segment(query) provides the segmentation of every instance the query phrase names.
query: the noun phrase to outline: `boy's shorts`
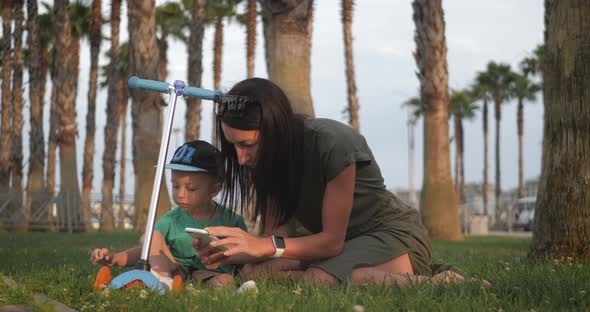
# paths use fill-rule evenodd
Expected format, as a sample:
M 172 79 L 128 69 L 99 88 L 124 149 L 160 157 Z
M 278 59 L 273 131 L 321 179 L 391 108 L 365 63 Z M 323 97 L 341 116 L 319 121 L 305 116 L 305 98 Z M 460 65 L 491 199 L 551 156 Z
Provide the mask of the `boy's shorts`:
M 179 264 L 176 271 L 175 270 L 174 275 L 178 274 L 185 280 L 190 280 L 200 282 L 206 282 L 212 278 L 219 275 L 226 274 L 226 273 L 212 271 L 206 270 L 201 270 L 190 267 L 186 267 Z

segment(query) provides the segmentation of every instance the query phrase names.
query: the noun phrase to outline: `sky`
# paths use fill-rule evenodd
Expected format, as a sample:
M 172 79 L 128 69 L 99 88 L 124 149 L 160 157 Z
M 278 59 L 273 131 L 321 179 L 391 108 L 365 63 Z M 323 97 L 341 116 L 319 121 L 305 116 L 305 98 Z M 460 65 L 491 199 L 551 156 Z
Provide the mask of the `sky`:
M 419 83 L 415 73 L 417 69 L 411 54 L 415 48 L 411 0 L 372 0 L 355 2 L 353 21 L 353 52 L 360 109 L 360 127 L 381 169 L 386 185 L 389 189 L 403 189 L 408 187 L 408 144 L 407 112 L 401 103 L 418 94 Z M 508 63 L 514 68 L 543 40 L 543 0 L 500 0 L 490 1 L 448 0 L 443 2 L 448 53 L 449 88 L 458 89 L 466 88 L 472 83 L 477 72 L 483 70 L 489 61 Z M 311 89 L 316 117 L 329 118 L 347 122 L 343 109 L 347 106 L 343 40 L 339 1 L 315 1 L 311 58 Z M 235 22 L 225 26 L 221 83 L 222 91 L 227 91 L 236 83 L 246 78 L 245 29 Z M 524 153 L 524 179 L 535 179 L 540 175 L 541 164 L 543 106 L 541 100 L 525 104 Z M 503 105 L 501 128 L 501 165 L 503 189 L 514 188 L 518 182 L 518 149 L 516 131 L 516 103 L 512 101 Z M 464 121 L 465 145 L 465 182 L 482 182 L 483 158 L 483 143 L 481 113 L 473 121 Z M 81 177 L 85 134 L 86 105 L 90 57 L 88 41 L 84 40 L 81 47 L 77 105 L 78 138 L 77 143 L 78 169 Z M 102 160 L 106 111 L 106 89 L 99 89 L 97 100 L 94 173 L 93 192 L 100 193 L 102 177 Z M 168 80 L 186 80 L 187 49 L 184 44 L 170 39 L 168 54 Z M 213 28 L 206 28 L 203 45 L 203 88 L 213 88 L 212 75 Z M 261 21 L 259 17 L 255 65 L 255 76 L 267 78 Z M 422 184 L 422 133 L 423 123 L 419 121 L 416 127 L 416 150 L 415 155 L 417 186 Z M 201 139 L 211 141 L 211 102 L 203 101 Z M 493 182 L 494 162 L 493 139 L 495 135 L 492 113 L 489 118 L 489 182 Z M 184 100 L 179 100 L 173 128 L 184 129 Z M 121 42 L 127 40 L 127 9 L 125 1 L 122 8 Z M 181 130 L 171 136 L 169 157 L 173 152 L 175 147 L 183 143 L 184 134 Z M 131 121 L 128 115 L 128 136 L 127 176 L 131 176 L 132 165 L 130 153 Z M 101 48 L 100 65 L 108 63 L 104 53 L 109 47 L 109 41 L 103 41 Z M 110 1 L 103 1 L 103 15 L 110 16 Z M 47 137 L 49 112 L 46 104 L 44 113 L 45 125 L 44 130 Z M 28 138 L 28 102 L 26 106 L 24 137 Z M 28 139 L 24 143 L 25 175 L 28 156 Z M 132 179 L 128 179 L 127 190 L 132 190 Z M 105 35 L 109 33 L 109 26 L 102 28 Z M 454 145 L 451 146 L 451 161 L 454 154 Z M 452 125 L 448 130 L 453 137 Z M 166 2 L 158 0 L 157 5 Z

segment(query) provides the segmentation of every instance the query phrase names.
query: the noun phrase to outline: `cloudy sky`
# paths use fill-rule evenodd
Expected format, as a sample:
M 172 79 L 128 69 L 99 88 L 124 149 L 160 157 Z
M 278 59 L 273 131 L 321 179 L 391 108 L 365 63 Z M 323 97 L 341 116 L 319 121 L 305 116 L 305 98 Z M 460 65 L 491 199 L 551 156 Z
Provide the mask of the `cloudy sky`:
M 411 54 L 415 48 L 411 1 L 407 0 L 356 1 L 353 19 L 354 55 L 360 110 L 361 131 L 369 143 L 380 166 L 388 189 L 406 188 L 408 184 L 407 111 L 400 105 L 407 99 L 416 95 L 419 83 L 415 75 L 416 67 Z M 502 0 L 488 1 L 448 0 L 443 2 L 448 50 L 449 87 L 459 89 L 471 85 L 477 71 L 483 70 L 488 61 L 505 62 L 515 67 L 543 38 L 543 0 Z M 346 89 L 342 32 L 339 1 L 315 1 L 312 52 L 312 93 L 316 116 L 347 122 L 342 112 L 346 105 Z M 226 25 L 223 54 L 222 89 L 227 90 L 246 76 L 245 51 L 245 30 L 235 23 Z M 524 140 L 525 180 L 540 176 L 543 104 L 539 101 L 525 105 L 525 136 Z M 502 146 L 501 163 L 503 189 L 517 186 L 517 162 L 516 105 L 512 102 L 504 104 L 501 128 Z M 481 113 L 474 120 L 465 122 L 465 173 L 467 182 L 482 182 L 483 147 Z M 86 104 L 89 63 L 88 41 L 82 43 L 78 92 L 78 171 L 82 171 L 82 154 L 85 135 Z M 100 90 L 98 94 L 94 192 L 99 192 L 102 179 L 102 158 L 104 137 L 106 90 Z M 171 40 L 168 54 L 168 80 L 186 79 L 187 49 L 182 43 Z M 203 87 L 212 89 L 212 53 L 213 29 L 209 28 L 205 32 Z M 259 20 L 255 74 L 260 77 L 267 77 L 264 59 L 262 26 Z M 418 122 L 416 130 L 416 171 L 418 188 L 422 180 L 422 123 Z M 211 117 L 209 102 L 204 102 L 203 119 L 201 139 L 210 141 Z M 173 128 L 184 128 L 184 101 L 180 100 Z M 490 113 L 490 173 L 494 172 L 493 153 L 494 129 Z M 122 12 L 121 41 L 127 40 L 126 7 L 124 3 Z M 171 137 L 171 145 L 182 144 L 183 134 Z M 110 14 L 110 1 L 103 1 L 104 15 Z M 25 114 L 26 122 L 24 136 L 28 135 L 28 114 Z M 127 175 L 131 175 L 132 165 L 128 158 Z M 101 54 L 109 48 L 108 42 L 103 42 Z M 26 141 L 24 154 L 28 159 L 28 146 Z M 104 54 L 100 64 L 107 64 Z M 48 119 L 48 108 L 43 118 Z M 107 35 L 109 28 L 103 29 Z

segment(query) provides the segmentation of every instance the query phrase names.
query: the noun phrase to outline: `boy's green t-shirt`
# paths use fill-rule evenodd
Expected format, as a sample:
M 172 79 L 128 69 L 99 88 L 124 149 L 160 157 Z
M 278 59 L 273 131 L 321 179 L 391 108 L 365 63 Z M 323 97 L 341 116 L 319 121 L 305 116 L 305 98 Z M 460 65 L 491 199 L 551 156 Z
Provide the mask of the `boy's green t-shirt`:
M 194 220 L 184 209 L 177 207 L 168 212 L 159 219 L 155 226 L 155 230 L 159 231 L 164 238 L 166 243 L 177 262 L 185 267 L 200 270 L 207 270 L 198 258 L 196 251 L 192 246 L 192 237 L 183 229 L 190 227 L 202 229 L 206 227 L 215 226 L 239 227 L 247 232 L 247 227 L 244 222 L 242 217 L 216 203 L 216 212 L 212 218 L 205 220 Z M 233 265 L 223 265 L 213 271 L 232 274 L 235 274 L 237 266 Z

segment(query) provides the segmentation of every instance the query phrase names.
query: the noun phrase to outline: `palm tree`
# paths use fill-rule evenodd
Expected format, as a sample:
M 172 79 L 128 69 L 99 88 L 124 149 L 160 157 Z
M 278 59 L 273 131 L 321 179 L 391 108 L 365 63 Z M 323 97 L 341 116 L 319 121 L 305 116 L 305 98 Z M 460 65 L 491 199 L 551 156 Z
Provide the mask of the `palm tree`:
M 446 56 L 446 41 L 444 32 L 445 26 L 441 0 L 415 0 L 412 4 L 414 11 L 413 19 L 416 25 L 415 39 L 416 43 L 415 59 L 418 67 L 418 75 L 421 87 L 421 99 L 424 106 L 424 174 L 420 205 L 423 221 L 433 239 L 458 240 L 463 239 L 460 227 L 457 205 L 457 198 L 452 183 L 448 125 L 448 111 L 449 107 L 448 90 L 448 76 Z
M 533 51 L 531 55 L 523 59 L 520 63 L 520 67 L 523 72 L 523 74 L 528 76 L 530 75 L 534 76 L 538 75 L 542 76 L 542 66 L 544 59 L 544 45 L 538 45 Z
M 485 72 L 479 72 L 476 79 L 479 85 L 485 85 L 489 91 L 494 103 L 495 129 L 495 208 L 496 222 L 500 225 L 500 217 L 503 211 L 502 204 L 500 153 L 500 132 L 501 110 L 501 104 L 509 99 L 510 95 L 510 90 L 515 78 L 509 64 L 498 64 L 494 62 L 489 62 Z
M 12 115 L 11 158 L 12 184 L 11 189 L 17 198 L 16 202 L 22 204 L 23 184 L 23 154 L 22 131 L 24 123 L 23 116 L 24 103 L 23 96 L 23 44 L 22 44 L 24 25 L 23 0 L 17 0 L 13 2 L 13 17 L 15 25 L 13 36 L 14 40 L 14 49 L 12 67 L 13 65 L 12 90 Z M 27 208 L 27 205 L 20 205 L 23 210 L 15 225 L 17 231 L 26 231 L 30 212 Z
M 409 198 L 410 204 L 414 207 L 419 208 L 416 192 L 415 181 L 416 181 L 415 172 L 415 158 L 414 154 L 415 148 L 415 127 L 418 119 L 422 117 L 424 113 L 423 105 L 419 97 L 414 97 L 409 99 L 401 105 L 407 107 L 408 111 L 408 120 L 407 124 L 408 128 L 408 156 L 409 186 Z
M 256 29 L 257 9 L 256 0 L 247 0 L 247 19 L 246 23 L 247 41 L 246 43 L 247 47 L 247 77 L 250 78 L 254 77 L 254 63 L 256 43 Z
M 206 15 L 206 0 L 192 0 L 192 2 L 185 4 L 185 8 L 188 8 L 191 13 L 190 33 L 187 46 L 188 62 L 188 84 L 192 86 L 201 87 L 201 82 L 203 69 L 202 62 L 202 46 Z M 200 138 L 201 106 L 201 100 L 196 98 L 186 98 L 187 107 L 185 116 L 186 122 L 185 129 L 185 141 L 191 141 L 196 140 Z
M 464 162 L 464 144 L 463 121 L 464 120 L 474 119 L 477 108 L 474 104 L 475 100 L 470 90 L 451 90 L 451 98 L 450 113 L 453 117 L 455 129 L 455 142 L 456 146 L 455 159 L 455 182 L 456 180 L 455 186 L 460 206 L 462 210 L 466 202 L 465 195 Z
M 518 165 L 519 170 L 518 173 L 519 180 L 518 191 L 519 198 L 525 197 L 523 170 L 523 142 L 524 120 L 523 105 L 525 100 L 531 102 L 536 100 L 536 95 L 541 89 L 540 85 L 534 83 L 524 74 L 515 74 L 515 80 L 511 90 L 512 97 L 516 98 L 518 103 L 517 116 L 517 130 L 519 150 Z
M 116 53 L 109 51 L 106 54 L 110 60 L 106 65 L 102 67 L 102 76 L 106 78 L 101 83 L 102 88 L 108 87 L 113 80 L 118 81 L 115 87 L 116 94 L 116 98 L 109 101 L 116 101 L 117 116 L 108 120 L 104 130 L 110 135 L 115 135 L 120 127 L 121 131 L 120 156 L 120 162 L 119 209 L 118 213 L 119 221 L 117 228 L 124 229 L 126 213 L 123 206 L 123 200 L 125 196 L 126 166 L 126 130 L 127 126 L 126 119 L 128 107 L 129 93 L 129 89 L 124 87 L 130 75 L 128 42 L 124 42 L 119 47 L 118 40 L 116 44 L 111 43 L 111 50 L 115 45 L 118 46 Z M 103 204 L 102 202 L 101 220 L 107 220 L 106 225 L 111 222 L 107 219 L 114 216 L 112 188 L 114 184 L 114 151 L 116 148 L 116 140 L 112 139 L 107 142 L 105 138 L 105 142 L 111 146 L 104 149 L 108 151 L 109 159 L 103 158 L 103 169 L 109 167 L 108 171 L 102 173 L 110 180 L 104 182 L 102 191 Z M 111 15 L 116 16 L 120 16 L 120 1 L 114 1 L 110 4 L 114 6 L 111 10 Z M 111 26 L 111 30 L 115 33 L 118 33 L 118 23 L 116 18 L 112 17 L 111 24 L 116 22 L 116 26 Z M 107 112 L 112 115 L 113 107 L 109 110 L 107 102 Z M 113 124 L 113 119 L 120 120 L 120 124 Z M 105 230 L 105 226 L 101 226 L 101 230 Z M 111 40 L 117 36 L 111 35 Z M 109 187 L 103 187 L 106 183 Z M 113 59 L 116 54 L 116 61 Z
M 84 151 L 84 159 L 82 175 L 83 186 L 82 187 L 82 217 L 85 222 L 84 225 L 86 230 L 90 230 L 90 193 L 92 188 L 93 174 L 94 147 L 95 133 L 95 122 L 97 79 L 98 73 L 98 60 L 100 51 L 102 18 L 101 13 L 101 0 L 94 0 L 92 3 L 90 25 L 89 29 L 90 49 L 91 57 L 89 79 L 88 102 L 88 108 L 86 122 L 86 137 Z
M 535 214 L 534 232 L 529 252 L 529 258 L 544 260 L 548 257 L 559 259 L 570 257 L 575 261 L 587 263 L 590 259 L 590 198 L 588 194 L 588 186 L 590 174 L 590 97 L 588 97 L 588 74 L 590 70 L 590 51 L 586 47 L 590 46 L 590 32 L 579 25 L 587 25 L 587 18 L 590 14 L 590 1 L 580 1 L 573 5 L 564 1 L 545 1 L 545 59 L 542 64 L 544 89 L 544 120 L 542 170 Z
M 46 73 L 41 68 L 42 59 L 40 58 L 41 42 L 40 38 L 38 10 L 36 0 L 27 0 L 27 11 L 28 15 L 27 24 L 27 35 L 30 57 L 28 64 L 29 76 L 30 125 L 29 146 L 30 151 L 29 156 L 29 170 L 27 180 L 27 191 L 28 197 L 26 203 L 26 211 L 35 212 L 40 208 L 38 204 L 39 196 L 45 191 L 44 174 L 44 164 L 45 158 L 44 147 L 43 120 L 43 99 L 40 92 L 41 84 L 46 81 L 41 76 Z
M 190 23 L 179 3 L 173 2 L 166 2 L 156 8 L 156 24 L 159 35 L 160 33 L 160 38 L 158 38 L 158 46 L 160 50 L 160 80 L 166 80 L 167 72 L 166 73 L 167 59 L 167 50 L 168 46 L 167 42 L 169 35 L 170 35 L 181 41 L 186 43 L 187 41 L 186 35 L 184 34 L 184 30 Z
M 313 117 L 314 113 L 310 85 L 310 65 L 313 10 L 313 0 L 276 1 L 270 0 L 260 0 L 264 30 L 267 69 L 269 78 L 285 92 L 295 111 Z
M 484 148 L 483 155 L 484 153 L 483 174 L 482 192 L 483 206 L 483 214 L 486 218 L 489 215 L 488 210 L 488 103 L 490 100 L 489 92 L 485 84 L 479 84 L 477 81 L 476 84 L 472 86 L 472 90 L 471 92 L 475 99 L 482 100 L 482 124 L 484 143 Z
M 56 37 L 55 52 L 56 80 L 56 101 L 59 114 L 59 130 L 56 135 L 59 145 L 60 169 L 60 193 L 72 198 L 76 201 L 80 200 L 77 165 L 76 148 L 76 126 L 75 93 L 76 77 L 74 72 L 75 68 L 75 60 L 73 56 L 72 45 L 72 31 L 70 23 L 70 16 L 68 13 L 68 0 L 54 0 L 55 12 Z M 74 226 L 77 229 L 79 225 L 79 220 L 77 215 L 72 215 Z
M 358 131 L 360 131 L 359 118 L 358 114 L 359 110 L 359 106 L 356 91 L 356 85 L 353 59 L 352 38 L 352 24 L 353 0 L 342 0 L 342 19 L 344 38 L 346 71 L 348 107 L 349 125 Z
M 1 1 L 0 6 L 2 17 L 2 27 L 3 31 L 2 40 L 2 79 L 1 118 L 0 141 L 0 193 L 4 193 L 8 192 L 10 183 L 10 158 L 11 116 L 11 81 L 10 77 L 11 73 L 11 43 L 11 6 L 9 1 Z
M 111 17 L 110 21 L 111 35 L 111 45 L 109 53 L 110 60 L 107 78 L 108 88 L 107 107 L 106 111 L 107 115 L 107 122 L 104 129 L 104 143 L 103 166 L 102 202 L 100 231 L 111 231 L 114 229 L 113 198 L 113 192 L 115 169 L 115 159 L 117 140 L 117 128 L 119 124 L 119 98 L 122 92 L 122 85 L 120 81 L 119 64 L 120 57 L 119 52 L 119 36 L 120 14 L 121 0 L 116 0 L 111 2 Z
M 77 89 L 78 85 L 77 82 L 79 75 L 79 62 L 80 44 L 80 40 L 88 35 L 90 31 L 91 9 L 80 0 L 76 0 L 74 3 L 70 4 L 68 9 L 69 13 L 72 30 L 71 33 L 71 49 L 74 65 L 72 73 L 76 80 L 74 92 L 74 99 L 77 99 Z
M 145 228 L 155 173 L 152 167 L 157 161 L 162 128 L 160 107 L 164 104 L 160 94 L 135 90 L 131 92 L 133 100 L 132 108 L 133 124 L 133 150 L 136 179 L 135 205 L 136 209 L 136 229 L 141 230 Z M 130 46 L 130 59 L 131 71 L 135 73 L 140 77 L 147 79 L 157 80 L 159 76 L 159 51 L 155 31 L 156 27 L 155 16 L 155 1 L 131 0 L 128 3 Z M 162 182 L 160 191 L 157 218 L 170 209 L 170 204 L 166 184 Z

